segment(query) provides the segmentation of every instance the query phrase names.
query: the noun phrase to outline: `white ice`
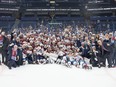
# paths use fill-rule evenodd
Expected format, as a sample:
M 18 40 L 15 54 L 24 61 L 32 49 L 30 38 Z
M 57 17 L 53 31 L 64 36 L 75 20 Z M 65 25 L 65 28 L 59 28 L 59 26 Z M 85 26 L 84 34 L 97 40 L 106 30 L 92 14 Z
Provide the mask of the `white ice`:
M 53 64 L 49 64 L 47 65 L 27 65 L 16 68 L 14 68 L 11 70 L 10 70 L 4 65 L 0 66 L 0 87 L 116 87 L 116 68 L 109 69 L 107 68 L 94 68 L 91 70 L 86 70 L 75 68 L 76 67 L 69 68 L 59 65 Z

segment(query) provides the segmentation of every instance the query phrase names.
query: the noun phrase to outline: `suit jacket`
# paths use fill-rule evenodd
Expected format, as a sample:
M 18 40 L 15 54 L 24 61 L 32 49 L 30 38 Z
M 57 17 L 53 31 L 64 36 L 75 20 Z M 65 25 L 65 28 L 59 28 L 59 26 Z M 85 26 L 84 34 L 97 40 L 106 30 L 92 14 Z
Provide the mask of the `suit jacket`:
M 96 49 L 98 51 L 97 55 L 98 57 L 102 57 L 103 55 L 103 53 L 102 46 L 97 46 Z
M 112 46 L 111 46 L 111 43 L 110 40 L 105 40 L 103 41 L 103 45 L 105 49 L 104 49 L 104 53 L 106 53 L 106 52 L 111 52 L 112 51 Z M 106 50 L 105 50 L 106 49 Z
M 83 57 L 87 57 L 88 59 L 89 56 L 89 52 L 88 54 L 89 50 L 87 47 L 87 49 L 84 47 L 80 47 L 80 52 L 82 53 L 81 56 Z
M 8 47 L 8 46 L 10 43 L 10 42 L 7 37 L 3 36 L 4 38 L 3 43 L 2 50 L 5 50 L 6 51 Z
M 77 39 L 76 42 L 77 47 L 80 47 L 81 45 L 81 41 Z

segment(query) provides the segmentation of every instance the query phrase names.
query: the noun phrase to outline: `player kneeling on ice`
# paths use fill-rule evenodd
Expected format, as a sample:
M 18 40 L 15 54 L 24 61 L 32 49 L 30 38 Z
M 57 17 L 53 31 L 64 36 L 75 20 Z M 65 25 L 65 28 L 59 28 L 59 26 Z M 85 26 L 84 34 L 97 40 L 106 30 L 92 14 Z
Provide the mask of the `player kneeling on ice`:
M 32 49 L 32 46 L 25 46 L 27 47 L 23 47 L 23 62 L 24 66 L 26 64 L 33 64 L 34 62 Z
M 71 57 L 67 56 L 66 59 L 66 66 L 71 68 L 72 66 L 72 61 Z
M 80 67 L 80 68 L 87 69 L 92 69 L 92 67 L 89 63 L 87 58 L 82 58 L 81 56 L 77 56 L 80 57 L 78 62 Z
M 74 53 L 75 55 L 75 53 L 70 50 L 71 51 L 66 53 L 68 54 L 62 58 L 64 59 L 61 61 L 64 61 L 64 64 L 68 67 L 76 66 L 77 68 L 77 64 L 78 64 L 76 60 Z
M 86 59 L 88 58 L 84 58 L 77 53 L 74 53 L 72 57 L 70 59 L 72 65 L 78 68 L 88 69 L 92 69 L 92 67 L 89 63 L 88 61 L 90 61 Z
M 28 63 L 29 64 L 33 64 L 33 57 L 32 46 L 29 46 L 27 51 L 27 55 L 26 59 Z
M 61 50 L 58 54 L 58 56 L 56 60 L 56 64 L 61 64 L 61 60 L 62 62 L 64 55 L 65 57 L 65 53 L 62 51 Z
M 66 62 L 66 66 L 68 67 L 72 67 L 73 66 L 78 67 L 78 62 L 75 56 L 67 56 L 66 59 L 67 59 Z
M 17 45 L 13 45 L 15 46 L 11 47 L 11 51 L 9 48 L 10 53 L 9 51 L 9 57 L 7 65 L 9 68 L 10 69 L 13 67 L 17 68 L 16 67 L 18 66 L 16 62 L 17 62 L 19 58 L 19 56 L 18 52 L 19 54 L 18 50 L 18 46 Z
M 70 60 L 69 62 L 69 57 L 66 55 L 62 57 L 61 64 L 67 66 L 68 68 L 71 64 Z
M 36 63 L 39 64 L 46 64 L 47 62 L 47 60 L 44 55 L 44 49 L 41 47 L 37 47 L 36 52 Z
M 46 60 L 46 64 L 54 64 L 55 62 L 53 58 L 52 60 L 52 58 L 47 51 L 46 49 L 43 54 L 43 56 L 44 56 Z M 54 59 L 54 56 L 53 57 Z

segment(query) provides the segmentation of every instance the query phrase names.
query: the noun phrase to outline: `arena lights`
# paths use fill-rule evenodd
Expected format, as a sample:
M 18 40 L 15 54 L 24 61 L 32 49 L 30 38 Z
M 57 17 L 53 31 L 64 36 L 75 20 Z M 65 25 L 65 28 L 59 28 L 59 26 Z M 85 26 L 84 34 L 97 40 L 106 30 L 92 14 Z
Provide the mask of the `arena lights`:
M 105 10 L 116 10 L 116 7 L 112 8 L 101 8 L 89 9 L 86 10 L 90 11 L 94 11 Z
M 50 0 L 50 4 L 55 4 L 55 0 Z
M 10 8 L 0 8 L 0 10 L 11 11 L 18 11 L 20 9 Z
M 62 23 L 49 23 L 49 25 L 62 25 Z
M 16 0 L 1 0 L 1 2 L 6 3 L 16 3 Z
M 80 11 L 80 9 L 26 9 L 26 11 Z
M 116 10 L 116 6 L 115 8 L 111 8 L 111 10 Z
M 94 0 L 92 1 L 88 1 L 88 3 L 103 3 L 103 0 L 98 1 L 100 0 Z

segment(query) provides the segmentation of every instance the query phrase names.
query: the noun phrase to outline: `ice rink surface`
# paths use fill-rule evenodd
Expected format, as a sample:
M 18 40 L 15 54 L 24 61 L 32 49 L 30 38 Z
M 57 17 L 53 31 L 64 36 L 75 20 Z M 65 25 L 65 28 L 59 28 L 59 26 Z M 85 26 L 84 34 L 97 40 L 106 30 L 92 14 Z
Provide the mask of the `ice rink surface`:
M 10 70 L 4 65 L 0 66 L 0 87 L 116 87 L 116 68 L 109 68 L 111 69 L 105 68 L 94 68 L 91 70 L 86 70 L 73 67 L 72 68 L 68 68 L 64 66 L 60 65 L 53 64 L 49 64 L 47 65 L 27 65 L 16 68 L 14 68 L 11 70 Z

